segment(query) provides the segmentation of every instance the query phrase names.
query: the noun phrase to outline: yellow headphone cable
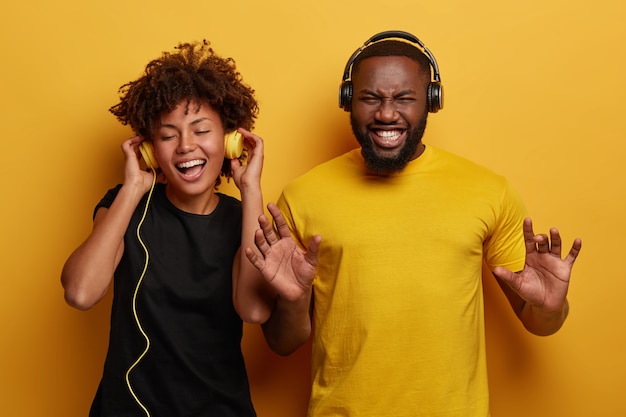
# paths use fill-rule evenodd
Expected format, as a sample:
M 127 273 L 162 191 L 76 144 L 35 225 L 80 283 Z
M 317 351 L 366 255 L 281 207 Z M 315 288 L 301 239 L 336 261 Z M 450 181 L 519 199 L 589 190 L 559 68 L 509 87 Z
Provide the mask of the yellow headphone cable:
M 143 410 L 147 417 L 150 417 L 150 413 L 144 404 L 140 400 L 132 388 L 129 377 L 131 372 L 139 363 L 147 353 L 150 347 L 150 340 L 143 328 L 138 317 L 136 306 L 136 301 L 139 288 L 144 278 L 148 266 L 149 258 L 149 254 L 146 246 L 140 236 L 140 229 L 145 219 L 151 198 L 155 187 L 157 174 L 155 169 L 152 169 L 153 177 L 152 185 L 148 195 L 144 210 L 136 231 L 136 235 L 145 253 L 145 261 L 144 266 L 133 295 L 132 306 L 133 314 L 137 325 L 146 342 L 146 346 L 144 350 L 134 363 L 130 366 L 125 375 L 126 383 L 131 394 L 137 403 Z

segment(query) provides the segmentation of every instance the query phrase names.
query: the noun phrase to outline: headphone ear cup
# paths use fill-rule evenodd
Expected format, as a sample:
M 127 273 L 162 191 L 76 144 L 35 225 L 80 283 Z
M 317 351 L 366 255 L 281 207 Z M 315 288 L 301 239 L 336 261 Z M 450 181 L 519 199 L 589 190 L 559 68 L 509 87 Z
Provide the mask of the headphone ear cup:
M 428 108 L 429 112 L 433 113 L 437 112 L 443 108 L 443 88 L 440 82 L 431 82 L 428 87 L 427 98 L 428 104 Z
M 351 81 L 343 81 L 340 87 L 339 96 L 339 107 L 348 112 L 351 110 L 352 92 L 352 86 Z
M 236 130 L 225 135 L 224 140 L 224 152 L 225 158 L 230 159 L 234 159 L 238 158 L 242 155 L 244 146 L 244 139 L 241 133 Z
M 139 144 L 139 150 L 146 165 L 149 169 L 156 170 L 159 166 L 155 156 L 154 148 L 152 142 L 145 140 Z

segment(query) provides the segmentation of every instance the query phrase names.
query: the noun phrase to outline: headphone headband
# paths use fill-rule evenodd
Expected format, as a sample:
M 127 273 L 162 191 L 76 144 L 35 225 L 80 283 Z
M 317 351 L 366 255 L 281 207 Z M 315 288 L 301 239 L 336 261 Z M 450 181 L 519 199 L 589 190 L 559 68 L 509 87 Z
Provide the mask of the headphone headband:
M 437 63 L 434 56 L 426 46 L 415 36 L 408 32 L 392 30 L 393 31 L 384 31 L 376 34 L 371 37 L 359 48 L 350 57 L 345 67 L 340 88 L 339 106 L 346 111 L 350 111 L 352 96 L 352 85 L 350 81 L 352 67 L 358 55 L 371 44 L 385 39 L 396 38 L 407 40 L 418 45 L 426 56 L 427 56 L 433 71 L 433 80 L 430 84 L 428 90 L 429 112 L 436 112 L 443 108 L 443 88 L 441 85 L 441 79 Z

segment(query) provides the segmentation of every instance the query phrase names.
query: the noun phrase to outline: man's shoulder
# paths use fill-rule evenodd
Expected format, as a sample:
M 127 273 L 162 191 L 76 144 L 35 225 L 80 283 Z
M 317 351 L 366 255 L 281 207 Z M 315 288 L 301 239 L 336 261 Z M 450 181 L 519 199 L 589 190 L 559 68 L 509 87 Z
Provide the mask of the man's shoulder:
M 447 170 L 466 173 L 469 175 L 476 175 L 497 178 L 502 178 L 502 176 L 491 169 L 487 167 L 458 154 L 436 147 L 430 146 L 431 155 L 431 159 L 434 163 L 445 166 Z

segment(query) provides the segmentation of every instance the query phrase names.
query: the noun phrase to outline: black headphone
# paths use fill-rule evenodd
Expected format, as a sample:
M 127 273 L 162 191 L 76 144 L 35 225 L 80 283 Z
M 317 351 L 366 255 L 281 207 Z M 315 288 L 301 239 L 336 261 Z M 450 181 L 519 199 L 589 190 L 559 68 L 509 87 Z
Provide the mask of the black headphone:
M 429 112 L 435 113 L 443 108 L 443 89 L 437 63 L 433 55 L 418 38 L 409 33 L 401 31 L 385 31 L 377 34 L 368 39 L 361 47 L 354 52 L 348 61 L 345 68 L 339 92 L 339 107 L 347 111 L 351 110 L 352 93 L 353 93 L 351 78 L 351 72 L 352 66 L 357 56 L 370 44 L 384 39 L 393 38 L 399 38 L 404 39 L 419 45 L 428 58 L 433 71 L 433 80 L 429 84 L 427 92 L 427 104 Z

